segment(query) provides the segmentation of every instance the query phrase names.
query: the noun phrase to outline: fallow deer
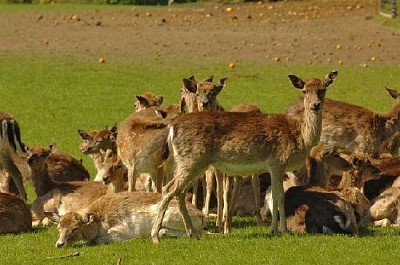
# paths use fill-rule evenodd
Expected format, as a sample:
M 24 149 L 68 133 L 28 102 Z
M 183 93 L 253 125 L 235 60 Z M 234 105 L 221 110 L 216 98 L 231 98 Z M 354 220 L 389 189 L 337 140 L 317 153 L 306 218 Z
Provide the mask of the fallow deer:
M 378 113 L 364 107 L 348 103 L 327 98 L 325 102 L 325 109 L 323 113 L 322 124 L 321 142 L 334 145 L 355 153 L 365 153 L 370 155 L 376 159 L 380 154 L 388 151 L 383 149 L 394 137 L 400 131 L 400 93 L 392 89 L 386 88 L 390 96 L 397 101 L 387 113 Z M 302 118 L 304 107 L 299 99 L 287 110 L 287 114 L 298 119 Z
M 102 153 L 109 149 L 116 153 L 117 153 L 116 139 L 117 135 L 117 125 L 107 126 L 100 130 L 87 131 L 79 129 L 78 132 L 81 137 L 82 137 L 82 141 L 79 147 L 82 153 L 89 155 L 93 159 L 94 165 L 97 171 L 95 181 L 102 181 L 102 170 L 101 166 L 104 159 Z
M 346 171 L 353 169 L 352 164 L 348 162 L 342 154 L 333 146 L 319 143 L 319 144 L 312 148 L 302 167 L 288 175 L 288 179 L 284 181 L 283 185 L 285 191 L 294 186 L 318 187 L 326 190 L 331 176 L 336 175 L 341 175 Z M 264 206 L 261 212 L 262 219 L 265 220 L 271 214 L 270 209 L 272 196 L 270 187 L 266 192 Z
M 58 223 L 59 237 L 56 243 L 57 248 L 69 246 L 78 241 L 82 240 L 91 242 L 97 244 L 103 244 L 111 242 L 120 241 L 136 238 L 149 237 L 153 223 L 157 214 L 158 203 L 162 197 L 160 193 L 134 192 L 123 192 L 108 195 L 101 197 L 88 207 L 83 213 L 69 212 L 61 217 L 54 213 L 47 213 L 47 215 L 53 222 Z M 185 227 L 176 202 L 172 202 L 166 213 L 162 225 L 162 229 L 159 233 L 160 236 L 164 235 L 176 237 L 186 236 Z M 205 232 L 206 225 L 206 221 L 202 213 L 192 205 L 188 203 L 189 215 L 193 223 L 195 231 L 200 234 Z
M 33 202 L 31 206 L 32 218 L 35 225 L 43 224 L 42 222 L 45 217 L 44 212 L 48 211 L 57 212 L 62 215 L 69 211 L 83 209 L 99 197 L 112 192 L 107 186 L 100 182 L 83 181 L 57 182 L 51 179 L 48 174 L 48 165 L 47 158 L 52 152 L 51 146 L 48 148 L 34 146 L 27 150 L 27 161 L 32 173 L 32 181 L 37 198 Z
M 163 96 L 157 95 L 151 92 L 146 92 L 141 95 L 136 95 L 135 108 L 135 112 L 137 112 L 143 110 L 147 108 L 154 107 L 160 107 L 163 101 Z
M 288 229 L 293 232 L 308 233 L 314 233 L 331 234 L 335 233 L 350 234 L 358 234 L 358 229 L 352 205 L 345 199 L 335 192 L 329 192 L 319 187 L 294 186 L 288 189 L 285 194 L 285 212 L 288 224 Z
M 18 190 L 19 196 L 25 201 L 27 200 L 27 196 L 23 182 L 23 178 L 20 171 L 16 165 L 13 158 L 17 155 L 25 153 L 24 145 L 21 141 L 20 134 L 20 128 L 16 120 L 9 114 L 0 110 L 0 169 L 3 169 L 9 173 Z M 8 190 L 8 187 L 5 187 L 6 191 Z
M 0 193 L 0 234 L 15 233 L 25 232 L 32 229 L 32 220 L 31 213 L 28 206 L 24 202 L 23 200 L 16 196 L 9 193 Z
M 161 192 L 164 175 L 163 160 L 163 148 L 164 140 L 167 134 L 167 126 L 169 118 L 167 113 L 161 111 L 156 108 L 152 107 L 133 113 L 118 126 L 118 132 L 116 141 L 117 145 L 117 153 L 128 170 L 128 191 L 134 191 L 138 176 L 142 173 L 149 173 L 156 185 L 157 191 Z
M 285 114 L 273 114 L 226 112 L 204 112 L 192 113 L 177 117 L 169 126 L 167 141 L 165 149 L 170 151 L 170 157 L 167 162 L 169 167 L 174 166 L 173 179 L 164 187 L 163 198 L 160 204 L 159 211 L 151 233 L 153 243 L 159 242 L 158 233 L 161 228 L 164 215 L 170 201 L 176 195 L 181 213 L 183 217 L 188 235 L 192 235 L 192 225 L 185 204 L 185 195 L 190 185 L 199 179 L 207 168 L 211 165 L 217 169 L 232 175 L 246 175 L 270 172 L 271 176 L 273 202 L 272 219 L 272 226 L 275 234 L 278 230 L 278 208 L 281 231 L 286 231 L 286 222 L 284 208 L 284 193 L 282 183 L 285 172 L 294 170 L 301 166 L 312 147 L 318 144 L 321 130 L 322 118 L 322 108 L 327 87 L 332 84 L 337 75 L 337 71 L 332 71 L 322 80 L 314 78 L 305 81 L 294 75 L 289 75 L 292 85 L 304 93 L 304 102 L 305 108 L 303 121 L 297 120 Z

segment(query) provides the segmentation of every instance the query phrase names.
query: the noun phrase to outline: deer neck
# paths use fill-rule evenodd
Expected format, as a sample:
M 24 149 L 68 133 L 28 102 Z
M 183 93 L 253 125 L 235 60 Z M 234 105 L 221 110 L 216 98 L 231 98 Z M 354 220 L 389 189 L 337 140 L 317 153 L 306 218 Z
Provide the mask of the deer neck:
M 86 227 L 83 232 L 83 238 L 87 240 L 88 241 L 94 241 L 98 238 L 101 237 L 101 221 L 99 220 L 95 220 L 97 221 L 92 221 L 91 223 L 86 225 Z
M 36 194 L 38 198 L 39 197 L 44 195 L 52 189 L 55 187 L 54 183 L 50 178 L 48 172 L 48 164 L 44 163 L 41 167 L 37 168 L 31 168 L 32 179 L 32 183 Z
M 92 153 L 94 154 L 90 154 L 90 156 L 93 160 L 94 165 L 98 173 L 100 169 L 101 169 L 103 161 L 103 158 L 101 153 Z
M 317 145 L 320 139 L 321 132 L 322 126 L 322 109 L 318 112 L 314 112 L 307 108 L 305 108 L 303 120 L 303 122 L 301 125 L 301 133 L 303 140 L 305 146 L 309 154 L 309 152 L 313 146 Z
M 353 169 L 343 173 L 341 182 L 339 184 L 338 188 L 341 189 L 351 187 L 356 187 L 360 189 L 363 185 L 363 181 L 362 183 L 361 178 L 362 173 L 358 170 Z

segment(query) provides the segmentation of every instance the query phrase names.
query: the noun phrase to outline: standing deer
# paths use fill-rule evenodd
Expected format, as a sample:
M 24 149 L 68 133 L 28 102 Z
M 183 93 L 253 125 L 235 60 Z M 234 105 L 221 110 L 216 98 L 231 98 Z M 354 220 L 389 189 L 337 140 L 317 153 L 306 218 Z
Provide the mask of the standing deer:
M 348 103 L 331 99 L 326 99 L 325 104 L 325 109 L 323 113 L 322 123 L 321 142 L 334 145 L 355 153 L 365 153 L 370 155 L 376 159 L 381 153 L 391 151 L 387 149 L 393 139 L 398 133 L 400 129 L 400 93 L 392 89 L 386 88 L 390 96 L 398 101 L 387 113 L 378 113 L 364 107 L 355 105 Z M 300 120 L 303 115 L 304 107 L 301 103 L 301 100 L 297 100 L 287 111 L 287 114 Z
M 20 136 L 20 129 L 18 124 L 16 120 L 9 114 L 0 110 L 0 169 L 6 170 L 10 175 L 16 186 L 18 190 L 19 195 L 25 202 L 27 199 L 27 195 L 23 183 L 23 178 L 20 171 L 16 165 L 13 158 L 17 155 L 25 153 L 24 149 L 24 145 L 21 141 Z
M 192 225 L 185 204 L 185 197 L 187 190 L 193 182 L 198 180 L 210 165 L 230 175 L 246 175 L 270 172 L 273 198 L 272 225 L 275 234 L 278 230 L 278 208 L 281 231 L 286 231 L 286 222 L 284 208 L 284 199 L 283 182 L 284 172 L 295 170 L 303 164 L 312 147 L 318 144 L 321 132 L 322 118 L 322 110 L 326 90 L 333 82 L 337 75 L 337 71 L 332 71 L 322 80 L 314 78 L 305 81 L 294 75 L 288 75 L 294 87 L 302 91 L 304 95 L 304 104 L 305 108 L 303 121 L 297 120 L 286 114 L 273 114 L 229 112 L 205 112 L 193 113 L 177 117 L 169 126 L 166 149 L 170 151 L 170 157 L 167 162 L 169 167 L 174 165 L 173 178 L 165 187 L 163 191 L 164 195 L 160 205 L 158 214 L 151 233 L 154 244 L 159 242 L 158 233 L 161 228 L 164 215 L 169 203 L 173 197 L 177 197 L 188 235 L 192 236 Z
M 102 165 L 104 158 L 102 152 L 110 149 L 112 152 L 117 153 L 116 139 L 117 135 L 117 125 L 112 126 L 107 126 L 99 131 L 97 130 L 90 131 L 88 132 L 84 130 L 78 130 L 79 135 L 82 137 L 82 141 L 79 147 L 82 153 L 89 155 L 93 159 L 94 165 L 97 171 L 95 181 L 102 181 Z

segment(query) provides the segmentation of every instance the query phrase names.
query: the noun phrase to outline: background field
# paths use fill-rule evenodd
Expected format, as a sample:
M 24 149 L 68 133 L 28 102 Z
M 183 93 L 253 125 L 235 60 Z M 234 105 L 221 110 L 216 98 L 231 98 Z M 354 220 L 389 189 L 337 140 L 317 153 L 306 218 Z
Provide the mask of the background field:
M 119 123 L 133 111 L 134 95 L 149 91 L 164 95 L 166 105 L 178 102 L 182 79 L 193 74 L 200 79 L 213 75 L 217 79 L 227 75 L 229 84 L 220 95 L 220 103 L 228 109 L 242 102 L 255 102 L 266 112 L 281 112 L 300 94 L 290 85 L 287 75 L 293 73 L 305 78 L 322 77 L 332 69 L 339 69 L 338 81 L 329 88 L 328 96 L 370 107 L 378 111 L 387 111 L 394 102 L 386 93 L 384 86 L 400 89 L 400 58 L 398 22 L 376 17 L 376 2 L 367 0 L 353 1 L 324 1 L 294 1 L 261 4 L 255 3 L 203 3 L 153 7 L 89 5 L 0 5 L 0 110 L 11 112 L 20 123 L 23 141 L 29 146 L 56 143 L 58 147 L 83 160 L 93 176 L 94 169 L 89 158 L 82 155 L 78 148 L 80 140 L 77 129 L 97 129 L 109 124 Z M 80 246 L 76 248 L 56 249 L 54 245 L 58 234 L 54 227 L 16 236 L 10 235 L 0 237 L 0 261 L 5 264 L 27 263 L 114 264 L 122 257 L 122 264 L 180 264 L 187 263 L 238 264 L 271 263 L 275 264 L 346 263 L 395 263 L 400 256 L 399 245 L 399 230 L 395 228 L 381 229 L 363 228 L 360 237 L 334 236 L 303 236 L 285 235 L 272 238 L 269 227 L 256 228 L 254 217 L 236 218 L 232 235 L 204 237 L 200 240 L 182 239 L 166 239 L 155 247 L 148 238 L 104 246 Z M 79 251 L 81 256 L 62 259 L 46 259 Z M 99 57 L 104 57 L 106 63 L 98 64 Z M 35 199 L 34 194 L 30 190 L 29 201 Z M 236 68 L 227 67 L 235 62 Z

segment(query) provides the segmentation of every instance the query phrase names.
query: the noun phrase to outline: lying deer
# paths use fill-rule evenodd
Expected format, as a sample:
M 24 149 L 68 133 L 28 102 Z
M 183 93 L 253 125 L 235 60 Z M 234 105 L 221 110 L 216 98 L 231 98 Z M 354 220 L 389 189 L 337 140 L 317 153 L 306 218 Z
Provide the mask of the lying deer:
M 283 185 L 285 191 L 294 186 L 318 187 L 326 190 L 330 181 L 331 176 L 336 175 L 341 175 L 346 171 L 353 169 L 352 164 L 348 162 L 344 156 L 333 146 L 319 143 L 319 144 L 312 148 L 302 167 L 298 170 L 288 175 L 288 179 L 284 181 Z M 266 193 L 263 207 L 261 213 L 262 219 L 266 220 L 271 213 L 270 211 L 272 204 L 272 195 L 270 187 Z
M 294 170 L 300 167 L 313 146 L 318 144 L 321 130 L 322 118 L 322 108 L 327 87 L 332 84 L 337 75 L 337 71 L 332 71 L 322 80 L 314 78 L 305 81 L 294 75 L 288 75 L 295 88 L 303 91 L 305 108 L 303 121 L 297 120 L 285 114 L 273 114 L 226 112 L 201 112 L 178 116 L 169 126 L 166 150 L 169 150 L 168 168 L 174 168 L 173 179 L 164 187 L 163 198 L 160 204 L 158 215 L 153 227 L 151 236 L 154 243 L 159 242 L 158 233 L 161 228 L 164 215 L 169 203 L 173 197 L 177 197 L 188 235 L 192 236 L 193 229 L 185 204 L 185 198 L 186 192 L 190 185 L 199 179 L 210 165 L 230 175 L 246 175 L 270 172 L 271 176 L 273 202 L 272 219 L 272 226 L 275 234 L 278 230 L 278 208 L 281 231 L 286 231 L 286 222 L 284 210 L 284 193 L 282 183 L 285 172 Z
M 398 134 L 400 127 L 400 93 L 392 89 L 386 88 L 390 96 L 398 101 L 387 113 L 378 113 L 364 107 L 344 102 L 331 99 L 326 99 L 325 104 L 325 109 L 323 113 L 322 124 L 321 142 L 334 145 L 355 153 L 365 153 L 370 155 L 375 158 L 379 157 L 381 153 L 386 152 L 390 141 Z M 297 119 L 301 119 L 303 115 L 304 107 L 299 99 L 287 110 L 287 114 Z
M 83 213 L 69 212 L 60 217 L 57 213 L 46 213 L 50 220 L 58 224 L 58 229 L 60 234 L 56 244 L 57 248 L 66 246 L 70 246 L 74 243 L 81 240 L 92 242 L 96 244 L 103 244 L 111 242 L 120 241 L 136 238 L 149 237 L 153 223 L 157 214 L 158 202 L 162 199 L 161 194 L 156 193 L 138 192 L 123 192 L 103 196 L 90 205 Z M 166 235 L 168 236 L 179 237 L 187 236 L 182 218 L 179 211 L 177 203 L 173 202 L 167 210 L 162 225 L 162 230 L 159 231 L 159 236 Z M 206 220 L 201 212 L 192 205 L 188 203 L 189 215 L 195 231 L 201 235 L 206 227 Z
M 288 224 L 289 231 L 303 233 L 313 233 L 331 234 L 335 233 L 350 234 L 358 234 L 358 229 L 353 207 L 348 201 L 334 192 L 329 192 L 319 187 L 294 186 L 288 189 L 285 194 L 285 212 Z
M 23 200 L 9 193 L 0 193 L 0 234 L 15 233 L 25 232 L 32 229 L 32 218 L 31 213 L 28 206 L 24 202 Z
M 27 199 L 27 195 L 24 187 L 22 174 L 16 165 L 14 161 L 14 156 L 25 153 L 24 145 L 21 141 L 20 136 L 20 129 L 18 124 L 16 120 L 9 114 L 0 110 L 0 169 L 3 169 L 9 173 L 18 190 L 19 195 L 25 202 Z M 8 191 L 9 187 L 5 187 L 5 191 Z
M 57 212 L 62 215 L 69 211 L 77 211 L 84 208 L 98 198 L 112 191 L 107 186 L 100 182 L 83 181 L 57 182 L 49 178 L 47 157 L 52 153 L 52 145 L 48 148 L 34 146 L 28 149 L 27 154 L 28 158 L 27 161 L 32 173 L 32 183 L 37 197 L 31 205 L 32 219 L 35 225 L 40 225 L 45 217 L 44 212 L 48 211 Z

